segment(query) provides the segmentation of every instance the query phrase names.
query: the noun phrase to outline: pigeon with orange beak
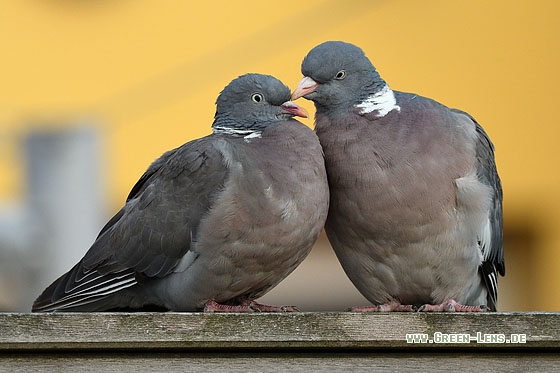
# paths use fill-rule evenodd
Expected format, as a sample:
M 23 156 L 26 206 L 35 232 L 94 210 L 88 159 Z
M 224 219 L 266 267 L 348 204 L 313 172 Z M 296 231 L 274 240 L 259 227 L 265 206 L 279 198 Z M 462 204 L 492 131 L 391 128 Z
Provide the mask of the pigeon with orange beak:
M 324 151 L 331 196 L 330 208 L 325 229 L 330 242 L 347 275 L 357 288 L 374 305 L 354 307 L 353 311 L 452 311 L 473 312 L 497 309 L 497 276 L 505 274 L 502 240 L 502 189 L 494 158 L 494 147 L 486 133 L 473 117 L 462 111 L 449 108 L 433 100 L 418 95 L 391 90 L 361 49 L 349 43 L 330 41 L 313 48 L 303 60 L 302 71 L 304 77 L 292 95 L 293 100 L 302 97 L 314 101 L 316 108 L 315 128 Z
M 64 311 L 155 310 L 225 312 L 292 311 L 296 308 L 263 305 L 254 301 L 275 286 L 296 268 L 308 254 L 322 229 L 327 215 L 329 194 L 321 147 L 315 134 L 307 127 L 295 120 L 294 116 L 307 117 L 307 111 L 290 101 L 290 89 L 272 76 L 247 74 L 232 81 L 219 95 L 212 134 L 185 144 L 164 154 L 152 164 L 132 189 L 123 208 L 104 226 L 93 244 L 82 259 L 69 271 L 48 287 L 37 299 L 31 309 L 35 312 Z

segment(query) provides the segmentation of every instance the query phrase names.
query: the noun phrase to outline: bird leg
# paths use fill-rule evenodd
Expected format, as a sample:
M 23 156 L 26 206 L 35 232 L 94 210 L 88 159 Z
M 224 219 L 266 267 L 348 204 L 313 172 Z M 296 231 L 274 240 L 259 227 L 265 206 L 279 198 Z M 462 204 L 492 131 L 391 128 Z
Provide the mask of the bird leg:
M 418 312 L 484 312 L 488 310 L 488 307 L 484 306 L 475 306 L 465 305 L 457 303 L 454 299 L 449 299 L 442 303 L 434 305 L 430 304 L 425 304 L 421 306 L 418 310 Z
M 395 300 L 379 305 L 365 306 L 356 306 L 349 309 L 350 312 L 416 312 L 416 307 L 412 305 L 403 305 L 399 302 Z
M 267 305 L 261 304 L 253 300 L 245 300 L 239 305 L 230 305 L 222 304 L 218 303 L 213 300 L 210 300 L 205 303 L 204 312 L 212 313 L 213 312 L 239 312 L 243 313 L 264 312 L 296 312 L 300 310 L 294 306 L 277 306 Z

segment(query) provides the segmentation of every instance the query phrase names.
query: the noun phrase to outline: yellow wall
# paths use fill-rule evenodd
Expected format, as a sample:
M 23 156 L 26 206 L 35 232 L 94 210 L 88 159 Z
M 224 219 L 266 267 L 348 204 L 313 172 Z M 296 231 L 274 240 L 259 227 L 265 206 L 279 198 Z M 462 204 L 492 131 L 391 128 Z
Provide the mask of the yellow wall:
M 312 46 L 329 39 L 345 40 L 361 46 L 393 89 L 416 92 L 470 112 L 486 128 L 497 148 L 497 160 L 504 187 L 505 206 L 507 277 L 504 292 L 517 299 L 517 309 L 560 310 L 560 230 L 558 226 L 560 215 L 558 152 L 559 127 L 556 112 L 560 95 L 560 55 L 558 18 L 560 2 L 554 0 L 526 2 L 496 1 L 403 0 L 385 1 L 316 1 L 286 0 L 277 3 L 239 0 L 206 2 L 133 0 L 107 1 L 20 0 L 2 2 L 0 10 L 0 202 L 20 199 L 24 181 L 16 141 L 38 122 L 72 122 L 93 117 L 101 126 L 105 140 L 104 152 L 111 209 L 117 209 L 134 183 L 151 161 L 167 149 L 209 133 L 217 94 L 232 78 L 247 72 L 262 72 L 277 76 L 292 88 L 299 82 L 301 59 Z M 302 100 L 301 104 L 312 110 L 312 104 Z

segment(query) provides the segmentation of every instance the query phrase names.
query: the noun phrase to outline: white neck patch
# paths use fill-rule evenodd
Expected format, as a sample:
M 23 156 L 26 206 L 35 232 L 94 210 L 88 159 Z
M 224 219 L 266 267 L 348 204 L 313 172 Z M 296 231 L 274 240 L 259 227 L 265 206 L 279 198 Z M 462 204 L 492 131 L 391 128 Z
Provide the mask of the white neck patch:
M 389 87 L 387 84 L 381 90 L 370 96 L 365 100 L 361 103 L 354 106 L 361 109 L 360 114 L 364 114 L 376 111 L 378 112 L 376 116 L 379 117 L 383 117 L 392 110 L 396 110 L 400 112 L 400 107 L 396 103 L 396 99 L 393 91 Z
M 232 135 L 241 137 L 242 136 L 246 139 L 259 138 L 261 137 L 262 131 L 249 130 L 245 130 L 237 129 L 229 127 L 216 126 L 214 127 L 213 128 L 213 133 L 220 133 Z

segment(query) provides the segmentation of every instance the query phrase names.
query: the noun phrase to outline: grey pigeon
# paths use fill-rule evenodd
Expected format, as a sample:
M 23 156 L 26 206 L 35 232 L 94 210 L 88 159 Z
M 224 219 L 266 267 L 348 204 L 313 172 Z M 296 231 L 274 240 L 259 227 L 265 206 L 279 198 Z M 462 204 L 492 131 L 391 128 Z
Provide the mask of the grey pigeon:
M 343 42 L 329 41 L 314 47 L 302 61 L 303 78 L 292 96 L 292 101 L 302 96 L 315 102 L 316 109 L 315 128 L 324 151 L 331 196 L 331 203 L 325 229 L 331 244 L 348 277 L 373 306 L 354 307 L 353 311 L 411 311 L 419 308 L 423 311 L 469 311 L 496 310 L 497 292 L 497 274 L 505 275 L 502 241 L 502 190 L 494 159 L 494 147 L 482 127 L 468 114 L 415 94 L 392 91 L 360 48 Z
M 275 286 L 296 268 L 308 254 L 324 225 L 328 210 L 328 187 L 321 147 L 317 137 L 312 130 L 295 120 L 292 116 L 307 116 L 305 110 L 291 102 L 289 88 L 272 76 L 247 74 L 232 81 L 219 95 L 212 134 L 185 144 L 164 154 L 151 165 L 132 189 L 124 206 L 103 228 L 88 252 L 75 266 L 46 289 L 33 304 L 34 312 L 49 311 L 163 310 L 184 311 L 290 311 L 294 308 L 262 305 L 254 301 Z

